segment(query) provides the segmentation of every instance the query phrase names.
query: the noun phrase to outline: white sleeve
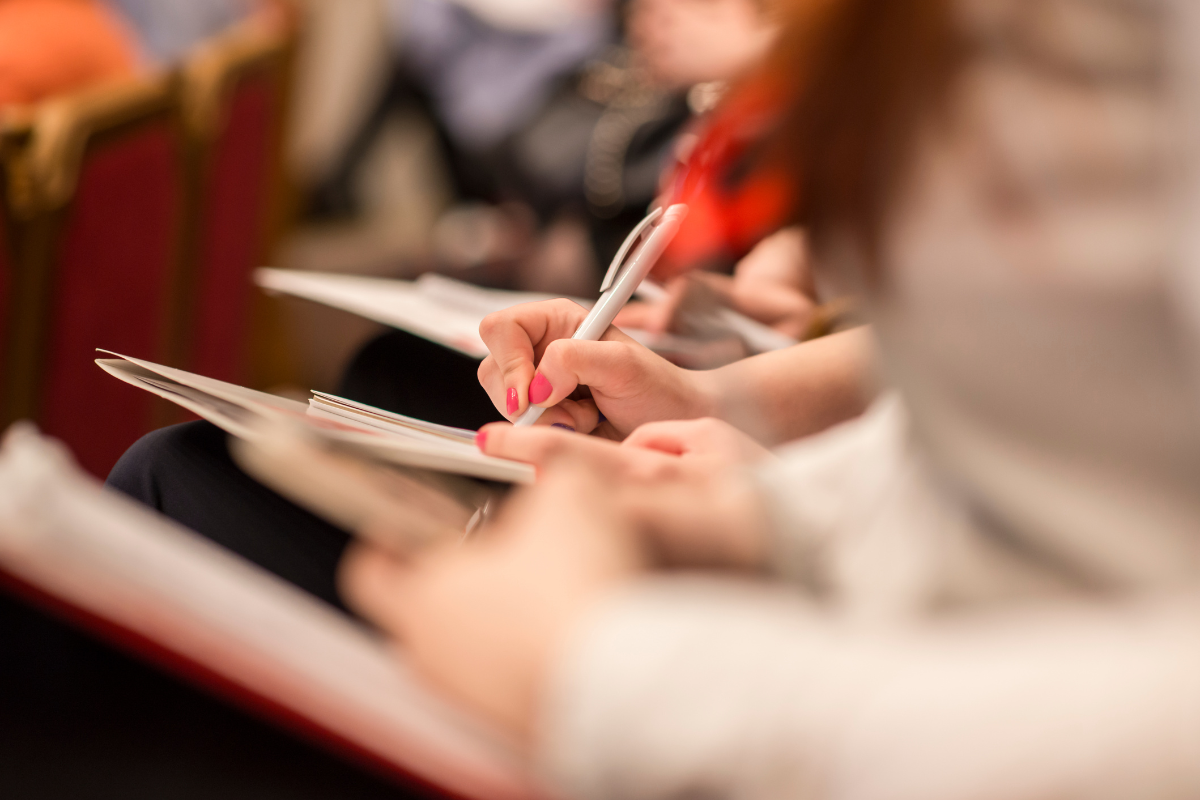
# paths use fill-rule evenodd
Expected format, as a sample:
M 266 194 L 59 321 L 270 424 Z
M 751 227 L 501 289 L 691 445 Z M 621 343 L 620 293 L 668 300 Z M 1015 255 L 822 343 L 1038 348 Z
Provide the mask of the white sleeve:
M 860 417 L 777 450 L 778 460 L 759 470 L 756 475 L 767 509 L 770 524 L 772 568 L 782 577 L 803 583 L 820 584 L 819 566 L 824 552 L 835 545 L 845 530 L 862 530 L 866 522 L 878 516 L 904 479 L 909 465 L 908 422 L 902 401 L 895 392 L 882 396 Z
M 560 661 L 545 700 L 540 734 L 542 763 L 550 778 L 570 796 L 590 800 L 676 798 L 820 798 L 834 800 L 1018 800 L 1122 798 L 1192 798 L 1200 796 L 1200 603 L 1188 597 L 1155 606 L 1100 606 L 1044 613 L 969 618 L 887 630 L 854 628 L 807 605 L 797 594 L 726 581 L 662 577 L 646 581 L 614 598 L 589 621 Z

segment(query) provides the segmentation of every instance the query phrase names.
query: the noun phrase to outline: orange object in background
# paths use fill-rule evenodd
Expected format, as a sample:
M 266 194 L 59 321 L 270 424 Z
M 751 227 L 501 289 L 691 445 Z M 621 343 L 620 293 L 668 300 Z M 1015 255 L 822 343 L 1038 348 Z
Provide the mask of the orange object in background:
M 799 187 L 762 158 L 763 143 L 774 133 L 787 108 L 788 94 L 774 79 L 761 75 L 736 87 L 694 130 L 695 144 L 664 177 L 664 204 L 685 203 L 690 207 L 688 218 L 654 270 L 655 277 L 663 281 L 687 271 L 731 264 L 747 254 L 754 245 L 789 222 L 799 195 Z
M 131 74 L 135 71 L 137 63 L 136 46 L 118 19 L 106 6 L 92 0 L 0 0 L 0 105 L 33 103 L 48 96 Z

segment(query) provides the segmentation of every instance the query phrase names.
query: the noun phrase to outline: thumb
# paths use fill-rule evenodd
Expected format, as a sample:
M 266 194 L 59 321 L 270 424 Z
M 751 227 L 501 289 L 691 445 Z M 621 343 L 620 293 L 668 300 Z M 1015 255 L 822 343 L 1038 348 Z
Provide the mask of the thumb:
M 644 371 L 641 367 L 642 358 L 648 351 L 623 334 L 618 337 L 599 341 L 567 339 L 555 341 L 547 347 L 529 388 L 529 403 L 549 408 L 568 397 L 581 385 L 591 387 L 593 391 L 608 395 L 620 395 L 638 387 L 638 378 Z

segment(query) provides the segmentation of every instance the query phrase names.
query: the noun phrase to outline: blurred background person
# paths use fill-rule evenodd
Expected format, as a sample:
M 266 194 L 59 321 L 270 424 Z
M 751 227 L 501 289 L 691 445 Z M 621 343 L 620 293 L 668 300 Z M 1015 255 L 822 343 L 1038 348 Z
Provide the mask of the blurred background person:
M 807 267 L 802 232 L 784 230 L 739 264 L 733 278 L 719 275 L 786 224 L 798 193 L 785 176 L 762 166 L 762 141 L 777 125 L 795 86 L 791 74 L 797 42 L 788 41 L 772 61 L 766 57 L 777 38 L 785 8 L 749 0 L 637 0 L 625 9 L 626 44 L 615 43 L 611 9 L 564 8 L 541 16 L 540 30 L 528 31 L 530 22 L 445 2 L 392 5 L 392 19 L 402 16 L 398 64 L 382 100 L 352 144 L 332 180 L 315 195 L 348 198 L 370 143 L 396 110 L 422 102 L 452 167 L 454 196 L 466 202 L 451 207 L 432 227 L 433 261 L 423 266 L 485 284 L 593 297 L 603 268 L 650 203 L 687 202 L 692 211 L 664 260 L 662 275 L 706 269 L 704 281 L 676 281 L 669 301 L 647 309 L 630 308 L 618 322 L 658 332 L 686 333 L 702 341 L 718 335 L 730 344 L 709 367 L 752 353 L 727 330 L 707 324 L 714 306 L 731 306 L 797 340 L 831 329 L 818 323 L 816 291 Z M 474 428 L 496 417 L 475 387 L 474 364 L 398 330 L 384 334 L 353 355 L 340 391 L 394 411 Z M 475 397 L 478 405 L 448 420 L 434 396 Z M 440 393 L 406 386 L 395 375 L 436 373 Z M 525 87 L 522 102 L 500 101 L 509 96 L 489 86 L 496 81 Z M 508 127 L 501 130 L 480 116 L 490 104 L 503 108 Z M 699 325 L 680 325 L 682 305 L 695 308 Z M 441 51 L 454 70 L 420 65 Z M 463 79 L 470 70 L 490 72 L 489 78 Z M 434 36 L 433 19 L 444 20 Z
M 104 0 L 114 11 L 118 12 L 137 36 L 144 61 L 151 64 L 168 65 L 184 57 L 193 47 L 244 19 L 264 3 L 257 0 Z

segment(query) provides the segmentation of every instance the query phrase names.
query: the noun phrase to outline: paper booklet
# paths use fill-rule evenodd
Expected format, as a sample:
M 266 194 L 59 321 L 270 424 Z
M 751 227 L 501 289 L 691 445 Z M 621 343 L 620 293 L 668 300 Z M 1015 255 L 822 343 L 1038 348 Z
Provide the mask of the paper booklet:
M 409 468 L 431 470 L 501 482 L 532 483 L 535 472 L 530 464 L 483 455 L 473 443 L 474 432 L 425 422 L 322 393 L 315 393 L 309 404 L 268 394 L 154 363 L 101 350 L 116 358 L 97 359 L 97 364 L 114 377 L 180 405 L 239 438 L 252 439 L 259 435 L 263 421 L 283 421 L 302 426 L 311 434 L 361 456 Z
M 478 332 L 480 321 L 487 315 L 521 303 L 552 299 L 558 295 L 517 292 L 482 288 L 450 278 L 430 273 L 412 281 L 340 274 L 261 268 L 255 271 L 255 283 L 268 291 L 289 294 L 345 310 L 390 326 L 403 329 L 480 360 L 488 355 L 488 350 Z M 571 298 L 582 305 L 590 305 L 587 301 Z
M 262 268 L 255 270 L 255 283 L 269 292 L 287 294 L 337 308 L 412 333 L 475 358 L 484 359 L 489 352 L 477 331 L 484 316 L 519 304 L 563 297 L 558 295 L 488 289 L 429 272 L 413 281 L 309 271 Z M 701 338 L 623 328 L 624 332 L 653 351 L 687 368 L 709 368 L 728 363 L 749 354 L 784 348 L 797 342 L 729 308 L 719 308 L 706 315 L 705 326 L 713 336 Z M 662 296 L 663 290 L 647 280 L 639 289 L 639 295 L 651 300 Z M 590 307 L 592 301 L 567 297 L 582 306 Z
M 454 796 L 485 799 L 545 797 L 511 742 L 430 691 L 405 666 L 402 654 L 357 623 L 273 575 L 97 483 L 74 466 L 63 447 L 38 435 L 29 425 L 12 428 L 0 450 L 0 578 L 21 593 L 55 607 L 111 639 L 222 694 L 337 749 Z

